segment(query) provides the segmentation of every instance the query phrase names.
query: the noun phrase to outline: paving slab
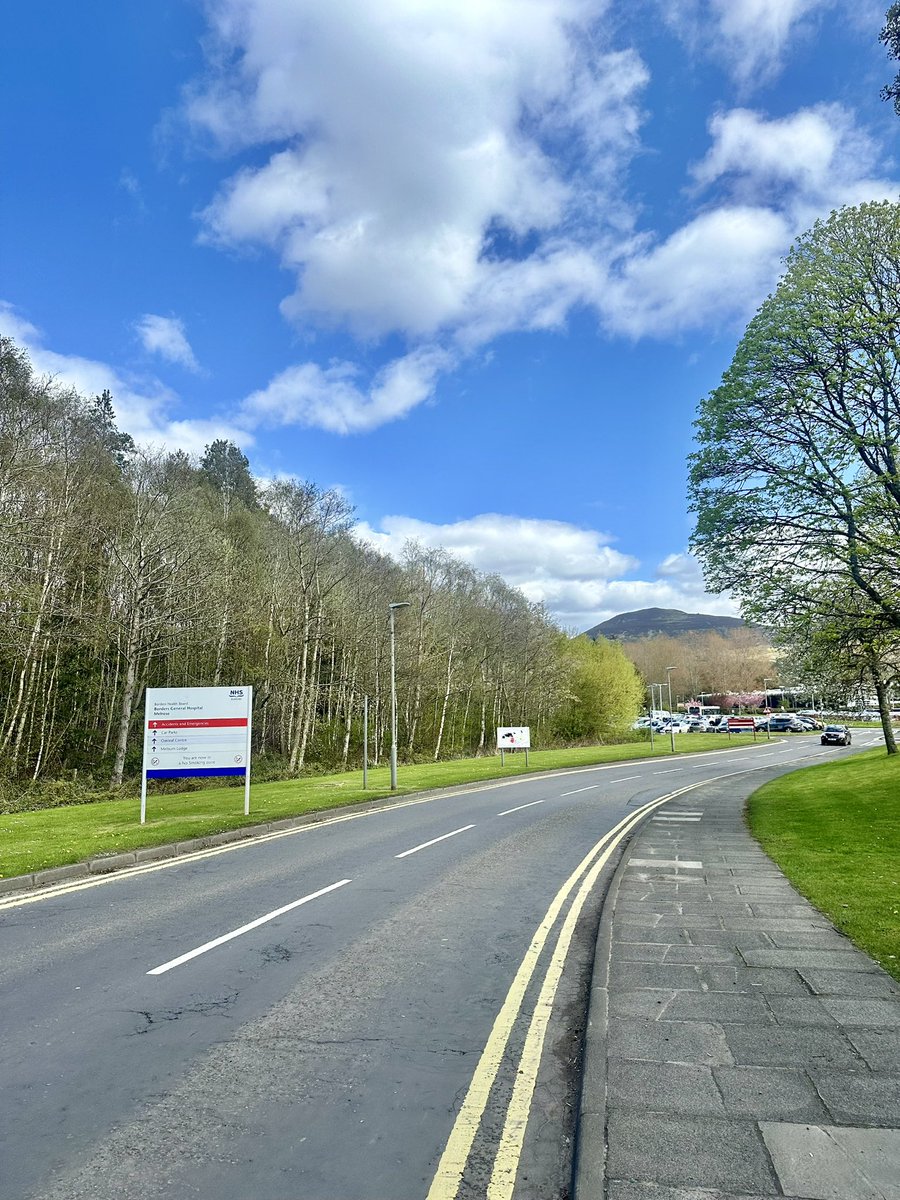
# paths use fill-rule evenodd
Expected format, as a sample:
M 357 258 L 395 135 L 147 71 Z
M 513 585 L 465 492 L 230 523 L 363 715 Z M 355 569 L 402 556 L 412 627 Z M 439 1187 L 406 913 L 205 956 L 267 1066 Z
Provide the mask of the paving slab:
M 656 824 L 637 833 L 612 884 L 604 908 L 595 966 L 585 1064 L 584 1129 L 591 1148 L 576 1147 L 574 1200 L 756 1200 L 775 1195 L 805 1200 L 900 1200 L 900 985 L 858 949 L 796 891 L 753 841 L 743 820 L 743 803 L 758 783 L 751 780 L 707 785 L 690 799 L 704 814 L 703 821 L 673 829 Z
M 660 1183 L 678 1187 L 703 1187 L 735 1192 L 746 1189 L 748 1182 L 759 1195 L 779 1195 L 780 1191 L 761 1133 L 752 1122 L 701 1117 L 675 1117 L 651 1113 L 639 1114 L 610 1107 L 608 1126 L 609 1130 L 608 1170 L 610 1179 L 627 1179 Z
M 767 1148 L 786 1195 L 813 1200 L 900 1200 L 900 1130 L 888 1130 L 762 1122 L 760 1128 Z

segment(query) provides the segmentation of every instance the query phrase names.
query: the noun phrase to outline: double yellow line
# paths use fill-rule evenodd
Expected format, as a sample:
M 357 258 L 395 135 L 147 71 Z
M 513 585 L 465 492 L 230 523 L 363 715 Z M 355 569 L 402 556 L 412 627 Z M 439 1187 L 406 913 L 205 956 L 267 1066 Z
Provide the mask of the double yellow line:
M 521 1012 L 525 994 L 558 917 L 570 895 L 578 889 L 562 926 L 532 1013 L 487 1192 L 488 1200 L 511 1200 L 522 1147 L 553 1003 L 578 919 L 586 901 L 605 865 L 630 831 L 657 807 L 710 781 L 705 780 L 680 789 L 641 806 L 602 837 L 585 856 L 555 896 L 527 950 L 496 1019 L 428 1191 L 426 1200 L 456 1200 L 468 1158 L 515 1024 Z

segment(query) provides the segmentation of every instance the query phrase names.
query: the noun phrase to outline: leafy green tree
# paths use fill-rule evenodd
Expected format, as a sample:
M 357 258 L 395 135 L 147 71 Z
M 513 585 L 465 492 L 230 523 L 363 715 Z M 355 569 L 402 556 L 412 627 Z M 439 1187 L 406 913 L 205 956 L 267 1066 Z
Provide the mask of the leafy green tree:
M 595 641 L 582 635 L 561 641 L 560 648 L 568 679 L 568 696 L 556 719 L 556 728 L 559 735 L 568 740 L 594 741 L 619 735 L 632 724 L 640 710 L 645 687 L 637 671 L 616 642 L 601 638 Z
M 897 468 L 900 422 L 900 205 L 884 202 L 843 209 L 813 227 L 791 250 L 783 277 L 750 324 L 719 387 L 702 402 L 696 427 L 698 448 L 690 459 L 690 497 L 697 519 L 693 542 L 710 588 L 734 592 L 745 614 L 771 624 L 798 613 L 852 616 L 861 603 L 871 614 L 872 629 L 900 630 L 900 473 Z
M 887 11 L 885 19 L 885 24 L 880 34 L 879 39 L 887 48 L 889 56 L 895 60 L 900 59 L 900 2 L 892 3 Z M 881 96 L 883 100 L 889 100 L 893 102 L 895 112 L 900 116 L 900 71 L 893 82 L 882 89 Z
M 846 602 L 834 608 L 842 615 L 826 617 L 807 612 L 783 623 L 778 635 L 783 676 L 805 681 L 822 695 L 831 695 L 833 702 L 844 704 L 849 696 L 875 690 L 888 755 L 897 754 L 897 749 L 890 711 L 889 691 L 900 679 L 900 637 L 894 630 L 884 631 L 863 605 L 858 604 L 855 613 L 849 613 Z
M 125 468 L 136 451 L 134 440 L 129 434 L 118 429 L 116 419 L 112 396 L 109 390 L 105 389 L 100 395 L 95 395 L 89 405 L 90 419 L 95 428 L 98 439 L 103 447 L 114 459 L 121 469 Z
M 206 446 L 199 465 L 204 478 L 225 498 L 226 505 L 231 499 L 237 499 L 246 507 L 252 509 L 258 506 L 258 495 L 257 486 L 250 471 L 248 459 L 234 443 L 225 439 L 218 439 Z

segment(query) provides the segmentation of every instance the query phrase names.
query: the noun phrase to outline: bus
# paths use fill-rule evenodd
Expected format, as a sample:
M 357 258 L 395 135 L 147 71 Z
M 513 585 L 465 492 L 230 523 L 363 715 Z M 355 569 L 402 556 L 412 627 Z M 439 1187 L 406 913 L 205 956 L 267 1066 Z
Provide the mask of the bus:
M 690 717 L 702 717 L 706 718 L 720 716 L 721 714 L 721 707 L 716 705 L 704 705 L 697 703 L 691 703 L 687 705 L 687 715 Z

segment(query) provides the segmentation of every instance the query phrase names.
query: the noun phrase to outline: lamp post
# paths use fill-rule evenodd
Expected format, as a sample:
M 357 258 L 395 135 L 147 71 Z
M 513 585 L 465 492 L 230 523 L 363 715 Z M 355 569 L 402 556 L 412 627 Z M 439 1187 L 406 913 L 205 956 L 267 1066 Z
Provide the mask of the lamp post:
M 649 687 L 651 696 L 650 705 L 650 725 L 649 727 L 651 754 L 654 749 L 654 731 L 653 726 L 655 705 L 654 700 L 653 684 L 650 684 Z
M 767 741 L 771 741 L 770 724 L 770 718 L 769 693 L 768 684 L 770 681 L 769 677 L 764 677 L 765 698 L 766 720 L 766 725 Z
M 670 716 L 674 716 L 672 709 L 671 672 L 679 668 L 675 666 L 670 666 L 665 668 L 667 677 L 668 699 Z M 675 751 L 674 727 L 670 724 L 671 747 L 673 754 Z
M 395 665 L 395 627 L 394 614 L 396 609 L 410 606 L 410 602 L 395 602 L 389 604 L 390 620 L 390 661 L 391 673 L 390 677 L 391 689 L 391 741 L 390 764 L 390 784 L 391 790 L 396 790 L 397 786 L 397 711 Z

